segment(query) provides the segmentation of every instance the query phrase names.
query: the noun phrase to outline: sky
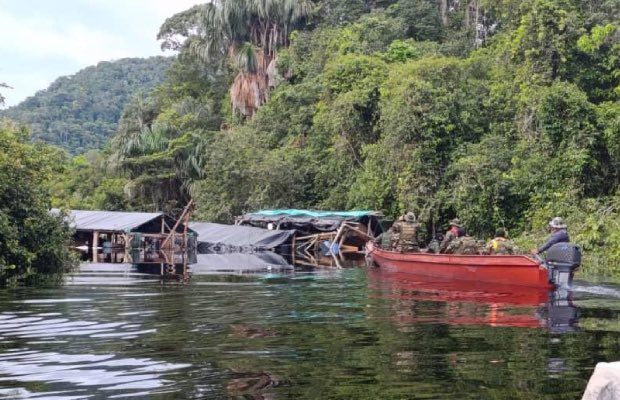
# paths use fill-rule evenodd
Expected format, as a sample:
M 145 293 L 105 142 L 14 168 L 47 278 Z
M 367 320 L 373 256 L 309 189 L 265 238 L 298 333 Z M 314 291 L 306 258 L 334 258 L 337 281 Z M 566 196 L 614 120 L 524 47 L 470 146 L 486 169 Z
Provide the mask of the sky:
M 85 67 L 101 62 L 128 57 L 144 57 L 173 54 L 162 52 L 156 37 L 159 28 L 165 19 L 202 1 L 192 0 L 0 0 L 0 81 L 9 85 L 13 89 L 0 89 L 6 99 L 5 107 L 15 105 L 39 90 L 46 89 L 57 77 L 74 74 Z

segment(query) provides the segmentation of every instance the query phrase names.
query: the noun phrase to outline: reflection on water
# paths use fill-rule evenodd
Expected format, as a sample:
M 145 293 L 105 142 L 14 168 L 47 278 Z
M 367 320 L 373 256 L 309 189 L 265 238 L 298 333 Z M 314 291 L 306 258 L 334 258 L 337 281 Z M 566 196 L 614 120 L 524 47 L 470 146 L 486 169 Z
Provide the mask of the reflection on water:
M 459 324 L 524 327 L 534 328 L 545 327 L 556 333 L 565 333 L 576 329 L 577 309 L 573 304 L 571 296 L 563 292 L 536 288 L 463 281 L 457 281 L 397 272 L 386 273 L 378 269 L 371 269 L 368 274 L 370 284 L 376 289 L 380 290 L 381 296 L 392 300 L 393 316 L 400 322 L 429 322 L 434 321 Z M 422 301 L 432 301 L 444 306 L 433 311 L 432 316 L 418 315 L 415 308 Z
M 42 382 L 68 383 L 83 387 L 97 387 L 98 391 L 135 390 L 147 390 L 151 391 L 165 387 L 167 383 L 159 377 L 159 372 L 190 367 L 190 364 L 169 364 L 148 359 L 130 358 L 118 358 L 114 354 L 94 355 L 72 355 L 53 352 L 48 353 L 34 351 L 26 349 L 14 349 L 0 356 L 0 374 L 6 375 L 0 381 Z
M 165 374 L 180 371 L 192 365 L 187 363 L 171 363 L 146 357 L 127 357 L 104 351 L 95 354 L 86 352 L 71 352 L 75 348 L 82 348 L 81 343 L 112 342 L 129 343 L 144 335 L 154 335 L 158 329 L 145 327 L 136 318 L 136 312 L 121 312 L 112 320 L 110 315 L 102 318 L 98 296 L 90 298 L 82 297 L 33 297 L 25 299 L 5 299 L 4 308 L 12 310 L 0 313 L 0 342 L 4 350 L 0 355 L 0 385 L 4 388 L 0 395 L 6 398 L 34 398 L 36 393 L 28 390 L 28 384 L 32 383 L 38 385 L 44 381 L 51 391 L 43 398 L 92 398 L 89 394 L 95 391 L 111 399 L 118 393 L 145 395 L 152 393 L 164 393 L 170 390 L 171 382 L 164 378 Z M 129 297 L 145 298 L 142 293 L 114 293 L 118 298 Z M 79 313 L 66 313 L 67 307 L 79 309 Z M 144 316 L 152 313 L 139 313 Z M 18 387 L 24 383 L 26 387 Z
M 291 272 L 293 268 L 284 257 L 273 252 L 265 251 L 252 253 L 223 253 L 201 254 L 197 255 L 197 262 L 190 267 L 191 273 L 194 275 L 206 274 L 229 273 L 243 274 L 244 273 L 277 272 Z
M 0 398 L 77 399 L 135 398 L 154 399 L 318 399 L 428 398 L 433 399 L 575 399 L 581 396 L 596 362 L 620 360 L 620 298 L 581 283 L 570 299 L 558 299 L 546 292 L 435 281 L 365 269 L 326 270 L 314 272 L 259 270 L 253 274 L 195 274 L 188 283 L 160 283 L 159 278 L 142 274 L 128 265 L 85 265 L 82 271 L 68 278 L 65 287 L 48 289 L 17 289 L 0 291 Z

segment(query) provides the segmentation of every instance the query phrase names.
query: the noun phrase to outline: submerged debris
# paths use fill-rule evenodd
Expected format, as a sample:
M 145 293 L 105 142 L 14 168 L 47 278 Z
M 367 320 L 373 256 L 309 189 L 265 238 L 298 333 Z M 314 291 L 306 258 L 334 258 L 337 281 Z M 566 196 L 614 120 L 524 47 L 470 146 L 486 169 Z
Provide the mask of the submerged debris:
M 226 387 L 229 396 L 240 397 L 245 399 L 264 400 L 272 398 L 263 392 L 266 388 L 278 386 L 279 380 L 272 375 L 266 372 L 259 372 L 257 373 L 250 373 L 243 377 L 232 379 L 229 381 Z
M 238 324 L 233 324 L 231 327 L 233 334 L 237 336 L 249 338 L 272 337 L 276 336 L 275 332 L 268 328 Z

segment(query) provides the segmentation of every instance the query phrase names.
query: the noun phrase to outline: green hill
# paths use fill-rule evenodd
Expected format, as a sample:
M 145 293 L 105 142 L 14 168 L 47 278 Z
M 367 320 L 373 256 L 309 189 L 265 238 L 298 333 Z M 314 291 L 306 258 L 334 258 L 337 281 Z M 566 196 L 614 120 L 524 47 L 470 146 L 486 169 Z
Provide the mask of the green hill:
M 172 62 L 172 58 L 159 56 L 145 59 L 139 58 L 126 58 L 111 62 L 101 62 L 94 66 L 88 67 L 70 76 L 60 77 L 46 89 L 38 92 L 17 105 L 0 112 L 0 117 L 6 117 L 31 126 L 34 141 L 41 141 L 59 146 L 74 154 L 78 154 L 90 149 L 99 149 L 103 147 L 110 136 L 114 134 L 124 106 L 132 96 L 142 93 L 146 95 L 154 87 L 164 80 L 166 71 Z

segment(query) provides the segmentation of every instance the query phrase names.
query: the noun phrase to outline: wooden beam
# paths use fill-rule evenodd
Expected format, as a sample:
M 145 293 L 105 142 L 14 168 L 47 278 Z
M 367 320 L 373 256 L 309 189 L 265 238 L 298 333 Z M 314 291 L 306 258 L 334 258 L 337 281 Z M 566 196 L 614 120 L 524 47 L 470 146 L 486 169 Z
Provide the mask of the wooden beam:
M 176 229 L 181 222 L 183 218 L 186 214 L 190 212 L 190 209 L 193 205 L 193 199 L 189 201 L 189 202 L 184 209 L 181 215 L 177 220 L 169 235 L 166 238 L 162 244 L 161 248 L 165 247 L 165 246 L 170 239 L 171 237 L 175 233 Z

